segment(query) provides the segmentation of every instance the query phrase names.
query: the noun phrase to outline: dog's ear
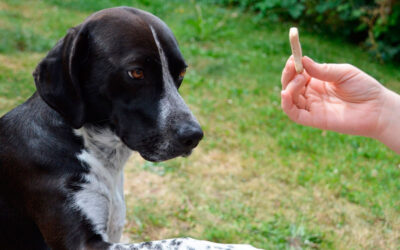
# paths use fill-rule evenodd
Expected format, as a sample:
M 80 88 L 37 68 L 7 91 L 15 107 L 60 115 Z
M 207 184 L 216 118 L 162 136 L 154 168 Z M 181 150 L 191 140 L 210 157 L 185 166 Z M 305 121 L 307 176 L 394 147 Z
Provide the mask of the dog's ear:
M 47 104 L 58 112 L 75 128 L 81 128 L 85 121 L 85 104 L 82 97 L 82 88 L 79 76 L 86 60 L 88 56 L 88 33 L 82 25 L 70 29 L 65 37 L 58 42 L 55 46 L 38 65 L 33 73 L 38 93 Z

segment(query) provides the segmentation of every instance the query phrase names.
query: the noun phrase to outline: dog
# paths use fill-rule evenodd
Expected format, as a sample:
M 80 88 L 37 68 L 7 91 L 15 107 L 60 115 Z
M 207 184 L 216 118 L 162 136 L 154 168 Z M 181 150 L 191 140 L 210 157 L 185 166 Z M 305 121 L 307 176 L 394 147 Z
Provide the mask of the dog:
M 154 15 L 141 10 L 128 7 L 118 7 L 103 10 L 92 14 L 81 24 L 69 30 L 66 34 L 37 66 L 33 74 L 37 90 L 28 100 L 5 115 L 0 120 L 0 249 L 51 249 L 55 250 L 72 249 L 186 249 L 256 249 L 248 245 L 238 245 L 220 244 L 188 238 L 180 238 L 130 244 L 119 243 L 125 220 L 125 208 L 123 192 L 123 167 L 132 151 L 137 151 L 145 160 L 157 162 L 180 156 L 188 156 L 204 136 L 200 125 L 179 94 L 178 89 L 183 80 L 187 66 L 173 34 L 166 24 Z

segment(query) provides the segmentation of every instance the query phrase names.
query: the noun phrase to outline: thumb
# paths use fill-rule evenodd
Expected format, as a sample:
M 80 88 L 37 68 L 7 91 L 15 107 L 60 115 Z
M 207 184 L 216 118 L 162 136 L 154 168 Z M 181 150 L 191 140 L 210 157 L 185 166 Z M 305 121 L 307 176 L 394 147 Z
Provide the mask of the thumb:
M 349 64 L 329 64 L 325 63 L 321 64 L 315 62 L 309 57 L 306 56 L 302 58 L 302 62 L 305 69 L 310 76 L 318 79 L 323 81 L 339 83 L 343 82 L 346 78 L 347 80 L 350 74 L 351 76 L 354 70 L 355 72 L 357 68 Z

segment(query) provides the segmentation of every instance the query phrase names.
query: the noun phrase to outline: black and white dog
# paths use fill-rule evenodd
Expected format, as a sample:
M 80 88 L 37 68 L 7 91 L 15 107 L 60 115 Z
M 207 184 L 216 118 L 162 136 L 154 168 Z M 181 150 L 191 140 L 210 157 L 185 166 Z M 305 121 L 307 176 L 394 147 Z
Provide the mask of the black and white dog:
M 178 89 L 181 84 L 187 67 L 172 32 L 160 19 L 144 11 L 126 7 L 121 7 L 99 11 L 68 32 L 38 65 L 34 73 L 37 90 L 30 99 L 10 112 L 0 119 L 0 249 L 12 250 L 17 249 L 184 249 L 256 249 L 248 245 L 226 245 L 185 238 L 130 244 L 119 243 L 125 221 L 125 208 L 123 192 L 123 167 L 132 150 L 140 153 L 142 157 L 150 161 L 163 161 L 176 157 L 189 155 L 203 137 L 203 133 L 197 121 L 179 94 Z

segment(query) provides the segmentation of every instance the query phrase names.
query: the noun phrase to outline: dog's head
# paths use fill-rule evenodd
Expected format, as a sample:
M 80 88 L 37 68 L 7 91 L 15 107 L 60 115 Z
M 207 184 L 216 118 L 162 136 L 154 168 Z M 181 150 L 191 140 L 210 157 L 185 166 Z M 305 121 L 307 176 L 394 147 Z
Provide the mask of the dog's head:
M 137 151 L 146 159 L 152 161 L 163 161 L 174 157 L 188 155 L 203 137 L 203 133 L 197 121 L 177 91 L 183 80 L 187 66 L 181 54 L 174 36 L 169 28 L 158 18 L 149 13 L 136 9 L 124 7 L 102 10 L 92 15 L 85 22 L 69 31 L 38 65 L 34 73 L 35 82 L 39 93 L 46 103 L 61 114 L 75 129 L 86 125 L 107 126 L 114 130 L 123 142 L 133 150 Z

